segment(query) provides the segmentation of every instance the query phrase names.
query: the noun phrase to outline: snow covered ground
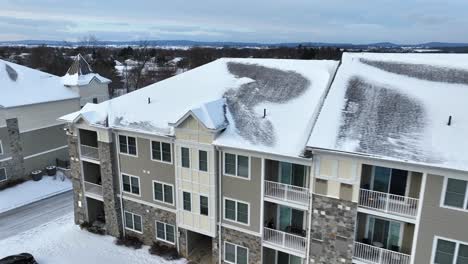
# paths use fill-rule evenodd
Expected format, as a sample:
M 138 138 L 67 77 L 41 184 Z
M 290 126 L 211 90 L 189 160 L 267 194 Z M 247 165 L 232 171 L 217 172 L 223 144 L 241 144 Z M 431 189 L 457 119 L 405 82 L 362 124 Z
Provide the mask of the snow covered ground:
M 72 185 L 70 180 L 66 179 L 63 182 L 59 177 L 55 180 L 50 176 L 44 176 L 41 181 L 28 181 L 13 187 L 0 191 L 0 213 L 43 199 L 72 189 Z
M 34 255 L 34 256 L 39 263 L 55 264 L 109 263 L 126 263 L 143 264 L 148 263 L 165 264 L 180 264 L 188 262 L 184 259 L 175 261 L 167 261 L 157 256 L 148 254 L 148 246 L 138 250 L 115 245 L 114 242 L 115 238 L 108 236 L 100 236 L 82 230 L 73 223 L 73 213 L 68 215 L 23 233 L 0 241 L 0 259 L 6 256 L 23 252 L 28 252 Z

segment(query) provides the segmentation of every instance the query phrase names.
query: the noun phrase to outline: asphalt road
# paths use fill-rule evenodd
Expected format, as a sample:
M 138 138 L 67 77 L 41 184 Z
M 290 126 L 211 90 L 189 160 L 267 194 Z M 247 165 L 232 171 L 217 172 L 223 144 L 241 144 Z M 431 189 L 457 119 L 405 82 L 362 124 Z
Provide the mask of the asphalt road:
M 73 212 L 73 195 L 72 190 L 31 204 L 29 204 L 0 214 L 0 240 L 7 238 L 26 231 L 35 227 L 54 220 L 72 212 Z

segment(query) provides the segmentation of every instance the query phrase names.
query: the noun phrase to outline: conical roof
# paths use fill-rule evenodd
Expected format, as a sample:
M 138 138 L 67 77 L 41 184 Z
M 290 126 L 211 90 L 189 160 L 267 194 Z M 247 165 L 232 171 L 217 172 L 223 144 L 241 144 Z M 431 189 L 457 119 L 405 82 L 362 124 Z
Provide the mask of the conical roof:
M 77 74 L 80 75 L 84 75 L 88 74 L 93 73 L 93 71 L 90 66 L 81 54 L 78 54 L 75 58 L 73 63 L 70 67 L 67 72 L 68 75 L 73 75 Z

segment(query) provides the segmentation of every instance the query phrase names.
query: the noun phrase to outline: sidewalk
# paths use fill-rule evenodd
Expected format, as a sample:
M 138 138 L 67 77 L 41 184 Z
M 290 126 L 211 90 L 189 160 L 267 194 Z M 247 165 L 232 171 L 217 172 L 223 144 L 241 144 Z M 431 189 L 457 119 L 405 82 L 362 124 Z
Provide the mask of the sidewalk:
M 28 181 L 13 187 L 0 191 L 0 214 L 19 207 L 62 193 L 66 192 L 72 189 L 72 185 L 70 180 L 66 178 L 63 182 L 58 176 L 56 180 L 53 179 L 53 176 L 44 176 L 42 180 L 37 182 L 33 181 Z

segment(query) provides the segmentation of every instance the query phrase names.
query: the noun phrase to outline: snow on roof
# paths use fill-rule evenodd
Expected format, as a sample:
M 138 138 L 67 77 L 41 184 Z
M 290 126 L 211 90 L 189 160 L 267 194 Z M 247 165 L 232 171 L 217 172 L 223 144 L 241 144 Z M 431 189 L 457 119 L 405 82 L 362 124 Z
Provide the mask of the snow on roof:
M 308 147 L 355 153 L 380 158 L 468 171 L 468 114 L 467 110 L 468 88 L 468 55 L 442 54 L 375 54 L 371 53 L 349 54 L 345 53 L 339 70 L 316 123 L 308 143 Z M 452 116 L 452 124 L 448 125 L 449 116 Z
M 64 86 L 60 77 L 23 66 L 2 60 L 0 60 L 0 108 L 14 107 L 18 106 L 62 100 L 75 98 L 79 98 L 79 94 L 69 88 Z
M 226 100 L 224 98 L 202 104 L 201 106 L 192 109 L 185 115 L 176 122 L 176 124 L 170 124 L 176 127 L 182 123 L 186 118 L 189 114 L 193 114 L 197 119 L 200 122 L 209 130 L 219 130 L 224 128 L 228 125 L 225 113 L 226 113 Z
M 80 111 L 60 118 L 71 123 L 81 113 L 92 111 L 104 111 L 108 114 L 109 126 L 119 129 L 139 131 L 149 133 L 172 136 L 175 132 L 172 125 L 191 110 L 206 127 L 218 127 L 227 120 L 227 128 L 215 139 L 214 143 L 221 146 L 238 148 L 297 157 L 302 153 L 326 90 L 338 64 L 334 61 L 283 60 L 276 59 L 220 59 L 213 62 L 98 105 L 96 109 L 91 110 L 84 108 Z M 266 118 L 262 117 L 266 108 Z
M 69 86 L 81 86 L 89 84 L 93 79 L 97 79 L 100 83 L 108 83 L 112 82 L 108 79 L 103 77 L 98 74 L 93 72 L 92 68 L 90 66 L 81 54 L 78 54 L 74 59 L 74 61 L 68 70 L 66 74 L 62 78 L 63 84 Z

